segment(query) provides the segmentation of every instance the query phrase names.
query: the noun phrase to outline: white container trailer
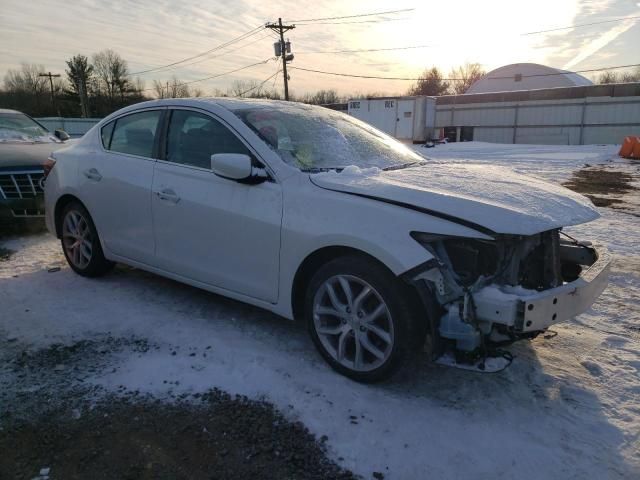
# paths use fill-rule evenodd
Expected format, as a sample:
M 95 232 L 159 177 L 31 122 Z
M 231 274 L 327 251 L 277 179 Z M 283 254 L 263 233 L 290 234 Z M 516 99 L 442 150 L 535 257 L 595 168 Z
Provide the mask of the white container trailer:
M 353 99 L 348 101 L 348 114 L 353 116 L 403 141 L 418 143 L 422 143 L 432 138 L 435 126 L 436 102 L 435 97 L 419 96 L 409 96 L 407 97 L 386 97 L 367 99 Z

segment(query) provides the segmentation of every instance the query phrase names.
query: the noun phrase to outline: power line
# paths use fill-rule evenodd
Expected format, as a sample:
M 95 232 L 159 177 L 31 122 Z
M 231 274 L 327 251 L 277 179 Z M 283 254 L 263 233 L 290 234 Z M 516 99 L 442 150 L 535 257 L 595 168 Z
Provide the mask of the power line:
M 336 54 L 347 53 L 370 52 L 384 51 L 405 50 L 414 49 L 431 48 L 434 46 L 430 45 L 418 45 L 416 46 L 395 47 L 389 48 L 360 49 L 348 50 L 324 51 L 318 51 L 296 52 L 298 55 L 303 54 Z
M 187 85 L 208 80 L 220 77 L 241 71 L 258 65 L 265 64 L 274 59 L 272 57 L 262 61 L 258 62 L 248 65 L 229 71 L 190 81 L 178 83 L 174 86 L 180 86 Z M 155 90 L 155 88 L 148 88 L 141 91 L 150 91 Z
M 400 80 L 415 81 L 420 79 L 418 78 L 394 77 L 369 76 L 365 75 L 346 74 L 348 73 L 330 72 L 317 70 L 300 67 L 290 66 L 291 69 L 323 74 L 336 76 L 358 78 L 371 79 L 394 80 Z
M 267 78 L 260 83 L 240 93 L 238 96 L 242 97 L 244 95 L 252 91 L 260 88 L 266 83 L 270 80 L 277 76 L 280 71 L 279 67 L 276 72 L 272 75 Z
M 630 16 L 611 20 L 601 21 L 589 23 L 575 25 L 545 30 L 536 31 L 523 33 L 520 35 L 524 36 L 537 34 L 557 31 L 573 29 L 583 27 L 602 24 L 615 22 L 632 19 L 639 19 L 640 16 Z
M 383 15 L 400 13 L 414 11 L 414 8 L 409 8 L 407 9 L 403 9 L 387 11 L 372 13 L 359 14 L 344 16 L 327 17 L 319 18 L 304 19 L 292 20 L 285 20 L 289 23 L 304 22 L 310 22 L 330 20 L 335 20 L 353 18 L 372 16 L 378 16 Z
M 422 80 L 422 78 L 402 77 L 388 77 L 376 76 L 360 75 L 336 72 L 330 72 L 291 66 L 291 69 L 336 76 L 357 78 L 389 80 L 415 81 Z M 572 71 L 561 71 L 553 73 L 527 75 L 523 75 L 522 78 L 540 77 L 569 74 L 574 73 L 585 73 L 602 71 L 626 68 L 639 67 L 640 64 L 631 64 L 629 65 L 623 65 L 591 69 Z M 503 76 L 501 77 L 483 77 L 492 80 L 503 79 L 512 79 L 514 76 Z M 442 78 L 443 81 L 460 81 L 466 79 L 460 78 Z
M 138 75 L 146 73 L 152 72 L 183 63 L 208 54 L 226 47 L 234 43 L 245 39 L 258 33 L 259 30 L 264 27 L 261 25 L 235 38 L 206 51 L 163 66 L 154 68 L 131 73 L 131 75 Z
M 218 58 L 228 55 L 236 51 L 254 44 L 270 36 L 267 34 L 257 39 L 245 44 L 235 47 L 232 51 L 228 51 L 211 57 L 208 57 L 188 63 L 165 68 L 157 73 L 165 73 L 169 71 L 174 71 L 175 69 L 182 68 Z
M 405 17 L 401 18 L 387 18 L 372 20 L 353 21 L 337 22 L 316 22 L 302 23 L 298 22 L 297 26 L 328 25 L 346 25 L 357 24 L 374 23 L 378 23 L 394 21 L 401 21 L 408 20 L 408 18 Z

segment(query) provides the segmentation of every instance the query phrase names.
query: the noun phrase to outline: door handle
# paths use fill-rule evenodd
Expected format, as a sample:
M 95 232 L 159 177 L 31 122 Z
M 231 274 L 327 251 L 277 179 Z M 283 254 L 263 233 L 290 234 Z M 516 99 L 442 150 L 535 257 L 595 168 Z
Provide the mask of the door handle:
M 163 200 L 168 201 L 175 204 L 179 202 L 180 198 L 173 190 L 169 189 L 163 189 L 161 190 L 153 192 L 158 196 L 159 199 Z
M 93 168 L 83 171 L 83 175 L 84 174 L 86 178 L 96 181 L 100 181 L 102 178 L 101 174 L 99 173 L 97 169 Z

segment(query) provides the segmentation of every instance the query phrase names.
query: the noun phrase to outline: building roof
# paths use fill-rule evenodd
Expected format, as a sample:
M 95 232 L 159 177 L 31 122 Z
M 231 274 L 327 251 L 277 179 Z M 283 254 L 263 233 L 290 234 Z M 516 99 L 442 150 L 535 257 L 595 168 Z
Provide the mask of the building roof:
M 566 71 L 543 65 L 532 63 L 518 63 L 500 67 L 491 71 L 484 77 L 474 83 L 465 93 L 470 94 L 499 92 L 563 87 L 586 86 L 593 84 L 590 80 L 576 73 Z

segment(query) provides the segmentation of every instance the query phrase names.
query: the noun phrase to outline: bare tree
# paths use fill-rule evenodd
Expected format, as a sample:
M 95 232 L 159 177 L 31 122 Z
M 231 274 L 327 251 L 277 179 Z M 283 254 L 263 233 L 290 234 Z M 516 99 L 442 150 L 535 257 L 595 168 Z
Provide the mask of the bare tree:
M 4 90 L 12 98 L 11 102 L 21 106 L 21 109 L 28 111 L 33 114 L 54 113 L 47 110 L 49 104 L 46 100 L 49 94 L 49 87 L 47 78 L 38 76 L 46 71 L 42 65 L 23 63 L 19 70 L 8 70 L 4 78 Z M 54 84 L 54 94 L 59 90 L 61 83 L 57 78 Z
M 223 96 L 254 98 L 280 99 L 281 97 L 279 93 L 274 89 L 265 88 L 265 82 L 260 82 L 256 80 L 252 80 L 246 81 L 236 80 Z
M 45 73 L 44 65 L 22 63 L 20 70 L 8 70 L 5 76 L 4 83 L 4 87 L 7 91 L 29 93 L 38 96 L 43 95 L 47 93 L 47 79 L 38 75 Z
M 615 72 L 610 71 L 606 71 L 599 75 L 599 76 L 596 81 L 596 83 L 601 84 L 608 84 L 619 83 L 620 80 L 617 73 Z
M 324 105 L 329 104 L 339 103 L 344 100 L 335 90 L 329 89 L 331 90 L 320 90 L 313 94 L 308 93 L 301 98 L 300 101 L 310 104 Z
M 621 75 L 621 80 L 623 83 L 640 82 L 640 67 L 636 67 L 633 71 L 629 71 L 625 72 Z
M 154 92 L 158 98 L 187 98 L 193 96 L 188 85 L 178 79 L 174 76 L 170 81 L 162 82 L 154 79 L 154 87 L 153 85 Z
M 450 73 L 450 77 L 456 80 L 451 80 L 451 87 L 454 94 L 463 94 L 478 80 L 484 77 L 487 74 L 479 63 L 468 63 L 452 69 Z
M 386 92 L 376 91 L 372 91 L 363 93 L 357 91 L 352 94 L 345 96 L 346 100 L 353 98 L 361 98 L 371 99 L 384 97 L 395 96 L 403 96 L 400 94 L 394 95 Z
M 611 71 L 606 71 L 599 75 L 596 80 L 596 83 L 601 84 L 624 83 L 640 82 L 640 67 L 636 67 L 633 71 L 629 71 L 620 73 Z
M 122 102 L 125 96 L 131 89 L 127 63 L 120 55 L 112 50 L 107 49 L 93 55 L 93 63 L 98 82 L 98 89 L 105 94 L 108 99 L 110 107 L 113 107 L 118 96 Z
M 154 80 L 153 90 L 157 98 L 179 98 L 200 97 L 204 96 L 204 91 L 199 88 L 190 88 L 188 84 L 186 84 L 174 76 L 170 81 L 161 82 L 163 81 Z
M 449 90 L 449 82 L 443 79 L 443 77 L 440 71 L 437 67 L 433 67 L 426 70 L 420 75 L 419 79 L 409 90 L 409 95 L 420 95 L 439 96 L 447 94 Z

